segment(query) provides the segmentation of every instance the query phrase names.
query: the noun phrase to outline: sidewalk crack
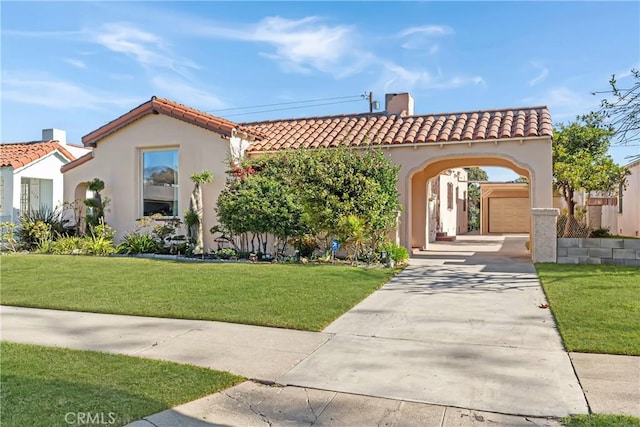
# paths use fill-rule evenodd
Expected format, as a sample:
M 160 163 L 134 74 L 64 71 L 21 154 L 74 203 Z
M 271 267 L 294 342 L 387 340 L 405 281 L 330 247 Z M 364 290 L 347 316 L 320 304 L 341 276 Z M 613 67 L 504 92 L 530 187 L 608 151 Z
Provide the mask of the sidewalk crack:
M 194 331 L 198 331 L 203 330 L 200 328 L 190 328 L 185 331 L 168 337 L 164 339 L 157 341 L 150 345 L 131 353 L 133 355 L 141 353 L 147 350 L 167 342 L 178 337 L 183 336 L 189 333 Z
M 233 400 L 246 406 L 252 412 L 256 415 L 260 417 L 264 423 L 266 423 L 268 426 L 272 427 L 272 423 L 268 418 L 268 417 L 253 407 L 252 405 L 245 401 L 239 398 L 237 398 L 226 393 L 227 392 L 222 392 L 223 395 Z

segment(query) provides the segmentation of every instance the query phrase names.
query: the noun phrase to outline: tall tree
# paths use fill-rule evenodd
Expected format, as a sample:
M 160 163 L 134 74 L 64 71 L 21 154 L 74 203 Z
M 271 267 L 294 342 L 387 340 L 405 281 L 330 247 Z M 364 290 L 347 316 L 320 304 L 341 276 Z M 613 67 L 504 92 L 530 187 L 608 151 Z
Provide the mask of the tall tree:
M 632 69 L 631 72 L 634 82 L 628 87 L 621 87 L 614 73 L 609 82 L 611 90 L 602 92 L 593 92 L 600 94 L 604 93 L 611 94 L 612 98 L 602 100 L 601 107 L 601 112 L 610 122 L 616 132 L 622 143 L 627 143 L 640 141 L 640 70 Z M 640 155 L 636 155 L 635 158 L 640 158 Z
M 592 113 L 580 117 L 566 125 L 561 123 L 554 131 L 554 139 L 552 148 L 554 184 L 567 204 L 569 217 L 565 231 L 565 235 L 575 221 L 575 205 L 574 196 L 577 191 L 611 193 L 621 185 L 625 184 L 629 171 L 625 168 L 617 165 L 607 153 L 614 132 L 611 127 L 603 123 L 603 117 L 598 113 Z
M 186 220 L 188 228 L 189 235 L 194 244 L 194 254 L 202 254 L 204 249 L 202 215 L 203 211 L 202 192 L 202 185 L 211 182 L 213 179 L 212 171 L 204 170 L 202 172 L 193 174 L 190 178 L 195 185 L 190 198 L 190 205 L 189 210 L 186 216 Z
M 480 191 L 480 183 L 470 183 L 468 186 L 468 228 L 471 230 L 478 230 L 480 227 L 480 200 L 481 196 Z M 465 168 L 466 172 L 467 170 L 468 181 L 488 181 L 488 176 L 485 170 L 478 167 Z

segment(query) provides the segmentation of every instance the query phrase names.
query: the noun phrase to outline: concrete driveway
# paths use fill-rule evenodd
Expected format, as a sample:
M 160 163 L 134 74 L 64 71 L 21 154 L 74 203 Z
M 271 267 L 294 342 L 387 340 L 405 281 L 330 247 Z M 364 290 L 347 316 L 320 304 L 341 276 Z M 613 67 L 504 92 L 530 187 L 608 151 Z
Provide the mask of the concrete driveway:
M 430 251 L 415 255 L 402 273 L 333 323 L 324 332 L 336 334 L 311 355 L 278 380 L 282 384 L 503 413 L 537 416 L 559 416 L 588 412 L 586 401 L 567 354 L 564 350 L 535 271 L 524 245 L 528 236 L 466 236 L 453 243 L 431 245 Z

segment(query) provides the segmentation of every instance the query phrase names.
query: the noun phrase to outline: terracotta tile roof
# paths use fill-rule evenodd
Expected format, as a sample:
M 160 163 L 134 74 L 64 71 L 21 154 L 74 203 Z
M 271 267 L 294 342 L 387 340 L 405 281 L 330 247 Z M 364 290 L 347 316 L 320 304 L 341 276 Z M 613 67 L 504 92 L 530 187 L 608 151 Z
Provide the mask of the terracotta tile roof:
M 260 137 L 239 124 L 192 108 L 166 99 L 160 98 L 154 96 L 150 100 L 131 110 L 125 114 L 84 136 L 81 140 L 85 146 L 94 146 L 100 140 L 106 137 L 116 131 L 149 114 L 163 114 L 218 133 L 225 136 L 230 136 L 233 130 L 248 133 L 255 137 Z
M 11 167 L 17 169 L 27 165 L 53 152 L 57 151 L 71 162 L 76 158 L 72 154 L 56 141 L 32 141 L 34 142 L 12 143 L 4 143 L 0 144 L 0 167 Z
M 254 142 L 247 151 L 254 152 L 301 148 L 315 148 L 345 146 L 385 146 L 392 145 L 492 140 L 546 136 L 553 137 L 553 129 L 550 115 L 546 106 L 539 106 L 497 110 L 450 113 L 408 116 L 404 117 L 382 113 L 376 113 L 290 119 L 243 123 L 248 129 L 266 136 L 263 140 Z
M 94 155 L 93 151 L 91 151 L 86 154 L 66 164 L 61 167 L 61 172 L 64 173 L 93 159 Z

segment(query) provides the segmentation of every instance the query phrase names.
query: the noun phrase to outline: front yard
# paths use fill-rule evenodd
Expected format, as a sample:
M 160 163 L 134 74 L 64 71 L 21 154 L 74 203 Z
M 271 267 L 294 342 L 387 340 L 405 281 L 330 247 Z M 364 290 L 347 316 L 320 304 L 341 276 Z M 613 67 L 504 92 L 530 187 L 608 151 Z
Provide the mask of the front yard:
M 319 331 L 389 280 L 400 270 L 375 268 L 370 269 L 328 265 L 259 264 L 235 263 L 186 263 L 145 259 L 127 258 L 11 254 L 2 257 L 2 290 L 0 302 L 5 305 L 158 317 L 211 320 L 315 331 Z
M 568 351 L 594 353 L 602 353 L 640 356 L 640 268 L 609 265 L 586 265 L 538 264 L 536 267 L 565 345 Z
M 218 391 L 239 383 L 244 378 L 227 373 L 199 367 L 168 362 L 94 352 L 2 342 L 0 348 L 2 355 L 0 406 L 3 426 L 19 426 L 42 427 L 72 425 L 100 425 L 121 426 L 155 413 Z

